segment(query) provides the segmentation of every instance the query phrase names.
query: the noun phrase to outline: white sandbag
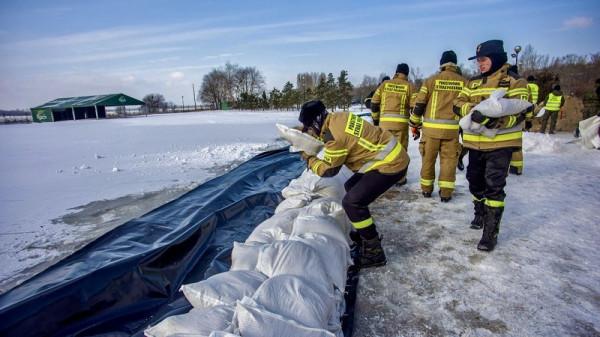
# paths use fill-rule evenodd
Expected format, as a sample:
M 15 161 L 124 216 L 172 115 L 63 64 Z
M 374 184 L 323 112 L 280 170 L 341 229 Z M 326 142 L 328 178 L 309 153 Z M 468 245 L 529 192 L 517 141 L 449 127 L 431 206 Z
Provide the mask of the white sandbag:
M 297 241 L 285 240 L 287 241 L 277 241 L 269 245 L 262 246 L 260 250 L 256 270 L 270 277 L 286 274 L 306 277 L 319 284 L 333 285 L 334 283 L 327 270 L 318 252 L 313 248 L 301 242 Z
M 274 212 L 276 214 L 292 209 L 298 209 L 303 207 L 310 202 L 312 198 L 310 195 L 305 194 L 303 195 L 296 195 L 292 197 L 286 199 L 281 202 L 277 207 Z
M 232 251 L 231 256 L 232 262 L 231 266 L 230 271 L 244 270 L 249 271 L 255 271 L 259 252 L 261 244 L 256 242 L 244 243 L 234 242 Z
M 208 337 L 215 330 L 226 330 L 231 324 L 234 313 L 234 306 L 219 305 L 208 308 L 192 308 L 189 312 L 185 314 L 168 317 L 156 325 L 148 328 L 144 332 L 145 336 L 152 337 L 162 337 L 189 336 Z
M 336 305 L 333 287 L 315 283 L 306 278 L 292 275 L 279 275 L 268 279 L 257 289 L 252 298 L 259 307 L 271 312 L 293 320 L 307 327 L 323 329 L 328 329 L 329 322 L 331 316 L 336 316 Z
M 312 232 L 322 234 L 344 243 L 349 244 L 349 231 L 344 227 L 338 224 L 335 219 L 329 216 L 300 215 L 294 220 L 292 236 L 297 236 Z
M 338 179 L 336 174 L 336 176 L 329 178 L 322 178 L 318 180 L 314 188 L 314 193 L 322 197 L 328 197 L 336 199 L 341 201 L 344 196 L 346 192 L 344 188 L 343 183 L 340 183 L 340 179 Z
M 236 334 L 224 331 L 214 331 L 207 337 L 241 337 L 241 336 Z
M 196 308 L 206 308 L 218 305 L 232 305 L 245 296 L 251 296 L 267 277 L 259 272 L 253 271 L 238 270 L 236 271 L 229 271 L 217 274 L 205 280 L 195 283 L 184 285 L 181 288 L 187 300 Z
M 279 228 L 285 233 L 291 233 L 292 229 L 293 222 L 302 210 L 303 209 L 291 209 L 282 211 L 265 220 L 256 226 L 254 230 L 264 230 L 268 229 Z
M 312 195 L 316 185 L 321 178 L 319 176 L 308 170 L 305 170 L 298 178 L 291 180 L 289 184 L 282 190 L 282 194 L 285 199 L 290 198 L 294 196 L 307 194 Z
M 299 236 L 294 236 L 290 237 L 290 240 L 300 241 L 315 249 L 315 250 L 319 255 L 327 271 L 328 275 L 333 281 L 334 285 L 339 289 L 344 290 L 346 285 L 348 267 L 353 264 L 350 253 L 349 245 L 321 234 L 313 233 L 307 233 Z
M 301 209 L 300 215 L 329 216 L 335 219 L 336 223 L 342 227 L 342 232 L 347 234 L 352 230 L 351 224 L 346 214 L 340 201 L 331 198 L 325 197 L 327 198 L 319 198 L 312 201 L 308 205 Z
M 485 116 L 495 118 L 517 114 L 524 111 L 533 105 L 529 102 L 523 99 L 503 98 L 507 90 L 506 88 L 500 88 L 491 93 L 489 97 L 473 107 L 472 111 L 478 110 Z
M 579 128 L 583 146 L 589 149 L 600 148 L 600 138 L 598 132 L 600 125 L 600 117 L 596 116 L 593 116 L 589 118 L 579 122 Z
M 295 321 L 245 303 L 247 298 L 237 302 L 233 322 L 236 331 L 235 332 L 244 337 L 285 337 L 289 336 L 298 337 L 335 337 L 336 335 L 326 330 L 306 327 L 301 325 Z
M 506 93 L 506 88 L 501 88 L 494 91 L 489 97 L 478 104 L 471 109 L 470 113 L 463 117 L 459 122 L 462 129 L 475 134 L 479 134 L 491 138 L 495 137 L 499 129 L 490 129 L 478 123 L 473 122 L 471 119 L 472 113 L 476 110 L 481 112 L 485 116 L 493 118 L 497 118 L 507 116 L 514 115 L 527 109 L 532 105 L 530 102 L 520 99 L 508 99 L 503 97 Z
M 324 144 L 322 142 L 306 133 L 304 133 L 299 130 L 292 128 L 286 126 L 281 124 L 276 124 L 279 134 L 292 145 L 291 151 L 295 152 L 302 151 L 310 155 L 316 155 L 320 151 Z

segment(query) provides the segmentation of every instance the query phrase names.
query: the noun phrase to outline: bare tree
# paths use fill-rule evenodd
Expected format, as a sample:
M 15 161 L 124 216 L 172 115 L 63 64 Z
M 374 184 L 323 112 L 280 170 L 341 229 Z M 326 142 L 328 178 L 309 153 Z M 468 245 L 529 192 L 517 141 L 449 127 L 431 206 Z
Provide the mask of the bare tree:
M 166 105 L 164 96 L 162 94 L 152 93 L 154 94 L 149 94 L 145 96 L 144 95 L 143 101 L 145 104 L 145 109 L 147 109 L 148 113 L 156 113 L 161 111 Z

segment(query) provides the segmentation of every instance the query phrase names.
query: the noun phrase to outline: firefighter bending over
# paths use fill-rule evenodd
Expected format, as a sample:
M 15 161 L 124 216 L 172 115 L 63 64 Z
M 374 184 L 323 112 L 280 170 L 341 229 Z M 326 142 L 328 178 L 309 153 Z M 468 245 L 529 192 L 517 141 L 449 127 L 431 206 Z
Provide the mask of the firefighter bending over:
M 303 103 L 298 120 L 303 124 L 303 131 L 319 138 L 325 143 L 323 160 L 302 153 L 302 157 L 306 160 L 309 168 L 316 174 L 323 177 L 330 177 L 336 175 L 344 164 L 355 174 L 344 184 L 346 193 L 342 201 L 343 208 L 360 237 L 360 251 L 359 264 L 362 268 L 386 265 L 386 257 L 381 245 L 381 239 L 369 210 L 368 206 L 397 182 L 405 178 L 409 161 L 408 155 L 397 139 L 389 132 L 375 126 L 355 115 L 347 112 L 328 113 L 324 104 L 318 100 Z

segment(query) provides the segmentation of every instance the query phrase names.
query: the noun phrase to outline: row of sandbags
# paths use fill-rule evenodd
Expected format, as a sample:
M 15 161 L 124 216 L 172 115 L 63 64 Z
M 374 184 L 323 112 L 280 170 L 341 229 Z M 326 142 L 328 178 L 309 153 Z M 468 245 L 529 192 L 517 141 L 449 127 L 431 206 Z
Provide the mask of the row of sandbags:
M 341 199 L 344 193 L 343 183 L 349 176 L 349 171 L 343 171 L 334 178 L 321 178 L 306 170 L 298 179 L 293 180 L 282 192 L 285 199 L 277 208 L 274 215 L 257 226 L 245 242 L 235 242 L 232 253 L 232 265 L 229 271 L 215 275 L 201 282 L 183 285 L 181 289 L 194 308 L 186 314 L 168 317 L 158 324 L 145 330 L 145 335 L 149 337 L 184 336 L 271 337 L 291 336 L 306 337 L 342 337 L 340 318 L 345 311 L 344 292 L 348 267 L 352 264 L 348 236 L 351 226 L 341 206 Z

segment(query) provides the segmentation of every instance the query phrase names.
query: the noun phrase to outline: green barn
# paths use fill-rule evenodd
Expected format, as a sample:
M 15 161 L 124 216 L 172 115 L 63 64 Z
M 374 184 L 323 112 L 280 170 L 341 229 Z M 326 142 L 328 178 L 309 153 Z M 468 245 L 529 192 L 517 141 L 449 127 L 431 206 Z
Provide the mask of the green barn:
M 121 106 L 144 105 L 144 102 L 124 94 L 123 93 L 105 95 L 87 96 L 60 98 L 51 101 L 37 107 L 31 108 L 33 122 L 52 122 L 68 120 L 92 119 L 106 118 L 106 106 Z

